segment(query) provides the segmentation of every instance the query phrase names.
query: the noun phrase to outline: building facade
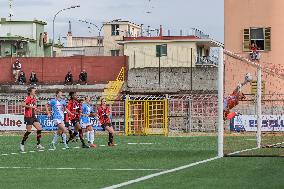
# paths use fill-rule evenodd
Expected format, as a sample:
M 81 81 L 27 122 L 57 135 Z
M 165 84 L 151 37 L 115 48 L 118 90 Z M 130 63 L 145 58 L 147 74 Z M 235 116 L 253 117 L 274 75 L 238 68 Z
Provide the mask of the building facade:
M 123 50 L 123 46 L 119 45 L 120 40 L 122 42 L 124 37 L 140 37 L 141 35 L 141 26 L 138 25 L 128 21 L 124 21 L 119 19 L 103 23 L 104 44 L 104 55 L 107 56 L 121 56 L 124 54 Z
M 225 44 L 225 49 L 229 50 L 246 58 L 250 59 L 251 47 L 254 43 L 257 45 L 260 56 L 259 60 L 256 62 L 270 69 L 278 68 L 279 73 L 284 67 L 284 63 L 281 62 L 282 53 L 284 40 L 282 36 L 284 32 L 284 21 L 282 18 L 284 15 L 282 8 L 284 5 L 284 1 L 274 0 L 225 0 Z M 245 66 L 239 66 L 241 63 L 228 63 L 225 67 L 225 78 L 232 80 L 236 80 L 234 83 L 242 81 L 240 77 L 234 77 L 233 72 L 245 72 Z M 269 76 L 269 79 L 263 76 L 263 80 L 265 87 L 264 93 L 283 93 L 284 89 L 273 90 L 277 88 L 277 82 L 275 78 Z M 225 88 L 227 92 L 232 91 L 235 86 L 225 83 Z M 255 69 L 251 69 L 250 72 L 255 72 Z M 249 93 L 249 89 L 245 91 Z M 230 61 L 234 61 L 231 58 Z
M 0 25 L 0 56 L 3 57 L 11 56 L 16 57 L 38 57 L 51 56 L 51 45 L 48 40 L 47 32 L 44 32 L 44 27 L 47 23 L 40 21 L 36 20 L 30 21 L 8 21 L 4 18 L 1 18 Z
M 124 55 L 129 56 L 128 65 L 128 71 L 127 90 L 131 92 L 159 92 L 164 93 L 197 92 L 209 92 L 216 91 L 216 84 L 217 75 L 216 62 L 212 59 L 210 51 L 212 47 L 217 47 L 216 42 L 208 38 L 200 38 L 196 36 L 159 36 L 157 37 L 125 37 L 123 42 L 120 43 L 124 46 Z
M 73 36 L 71 28 L 71 23 L 69 20 L 69 29 L 66 37 L 62 38 L 66 40 L 66 46 L 62 48 L 57 50 L 57 56 L 61 56 L 65 57 L 72 56 L 80 55 L 85 56 L 103 56 L 104 54 L 103 36 L 85 37 Z

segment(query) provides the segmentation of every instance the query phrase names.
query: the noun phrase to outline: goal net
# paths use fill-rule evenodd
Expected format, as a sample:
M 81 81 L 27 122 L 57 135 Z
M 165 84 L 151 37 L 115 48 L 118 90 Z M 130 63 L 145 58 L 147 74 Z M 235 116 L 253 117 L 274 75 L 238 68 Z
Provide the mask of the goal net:
M 224 75 L 223 82 L 224 86 L 223 90 L 224 98 L 223 104 L 224 132 L 223 138 L 224 142 L 224 156 L 284 156 L 284 94 L 284 78 L 280 72 L 280 68 L 272 65 L 260 62 L 254 62 L 228 51 L 224 50 Z

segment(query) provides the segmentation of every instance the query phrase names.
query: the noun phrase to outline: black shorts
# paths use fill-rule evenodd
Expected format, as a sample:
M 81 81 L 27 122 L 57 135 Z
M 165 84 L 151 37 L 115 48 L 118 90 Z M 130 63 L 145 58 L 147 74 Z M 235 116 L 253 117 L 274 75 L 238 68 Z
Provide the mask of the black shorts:
M 72 122 L 64 122 L 66 128 L 68 128 L 72 126 L 71 123 Z
M 78 122 L 80 125 L 80 120 L 78 119 L 74 119 L 76 120 L 71 120 L 72 127 L 73 125 L 75 127 Z
M 113 126 L 109 123 L 104 123 L 106 124 L 102 124 L 101 126 L 103 130 L 104 132 L 105 130 L 105 129 L 108 125 L 109 127 Z
M 35 117 L 24 117 L 24 123 L 27 125 L 32 125 L 36 122 L 39 122 L 37 118 Z

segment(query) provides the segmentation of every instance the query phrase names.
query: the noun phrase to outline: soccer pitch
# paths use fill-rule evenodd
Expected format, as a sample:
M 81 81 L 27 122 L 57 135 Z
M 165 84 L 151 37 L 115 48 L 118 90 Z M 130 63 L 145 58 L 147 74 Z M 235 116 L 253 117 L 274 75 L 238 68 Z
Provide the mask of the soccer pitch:
M 66 150 L 62 150 L 63 144 L 57 144 L 58 148 L 54 151 L 48 150 L 48 145 L 53 135 L 48 134 L 43 136 L 42 144 L 47 148 L 43 151 L 38 151 L 34 149 L 35 137 L 31 136 L 28 141 L 26 147 L 26 153 L 20 153 L 18 148 L 21 136 L 0 136 L 1 147 L 0 154 L 0 189 L 24 189 L 22 188 L 34 189 L 81 188 L 104 188 L 123 183 L 156 173 L 164 172 L 170 170 L 186 165 L 193 165 L 180 170 L 174 171 L 138 182 L 127 184 L 121 188 L 218 188 L 280 188 L 284 188 L 284 158 L 280 157 L 252 157 L 248 158 L 242 157 L 229 157 L 212 159 L 208 162 L 196 163 L 205 160 L 216 157 L 217 149 L 217 137 L 211 136 L 177 137 L 149 136 L 116 136 L 115 141 L 117 145 L 114 147 L 106 147 L 107 136 L 98 136 L 95 141 L 98 147 L 94 149 L 86 149 L 78 148 L 81 143 L 70 143 L 70 149 Z

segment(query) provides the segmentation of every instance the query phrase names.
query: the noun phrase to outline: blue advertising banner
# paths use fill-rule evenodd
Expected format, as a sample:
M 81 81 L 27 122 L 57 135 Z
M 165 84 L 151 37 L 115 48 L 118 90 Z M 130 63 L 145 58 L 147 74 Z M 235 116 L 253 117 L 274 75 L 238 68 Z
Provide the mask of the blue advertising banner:
M 254 115 L 238 115 L 240 116 L 236 116 L 230 123 L 230 130 L 239 132 L 242 131 L 256 132 L 257 130 L 257 117 Z M 284 130 L 284 116 L 282 115 L 263 115 L 262 118 L 262 126 L 261 130 L 263 131 L 270 132 L 283 132 Z
M 57 126 L 55 126 L 53 120 L 47 117 L 49 116 L 46 115 L 40 115 L 37 117 L 44 131 L 53 131 L 57 130 Z M 94 117 L 90 118 L 90 119 L 93 126 L 94 130 L 98 131 L 102 131 L 103 130 L 102 128 L 99 124 L 98 120 Z

